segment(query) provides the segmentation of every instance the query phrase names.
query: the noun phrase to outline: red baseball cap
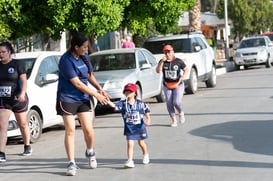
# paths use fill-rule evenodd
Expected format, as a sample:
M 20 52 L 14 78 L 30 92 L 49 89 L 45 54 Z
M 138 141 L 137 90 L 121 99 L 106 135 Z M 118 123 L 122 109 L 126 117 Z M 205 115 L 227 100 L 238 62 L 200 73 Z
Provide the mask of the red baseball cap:
M 128 90 L 136 93 L 137 92 L 137 88 L 136 84 L 130 83 L 128 83 L 128 84 L 124 86 L 123 94 L 126 90 Z
M 163 47 L 163 51 L 172 51 L 173 49 L 174 48 L 170 45 L 166 45 Z

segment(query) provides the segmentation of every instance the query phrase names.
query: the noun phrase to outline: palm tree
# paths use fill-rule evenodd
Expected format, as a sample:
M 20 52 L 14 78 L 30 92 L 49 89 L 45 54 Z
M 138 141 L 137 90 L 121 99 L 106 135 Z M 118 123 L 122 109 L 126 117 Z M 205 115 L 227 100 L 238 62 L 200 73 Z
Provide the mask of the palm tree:
M 200 0 L 197 0 L 197 1 L 193 8 L 189 12 L 189 30 L 195 32 L 201 32 L 201 4 Z

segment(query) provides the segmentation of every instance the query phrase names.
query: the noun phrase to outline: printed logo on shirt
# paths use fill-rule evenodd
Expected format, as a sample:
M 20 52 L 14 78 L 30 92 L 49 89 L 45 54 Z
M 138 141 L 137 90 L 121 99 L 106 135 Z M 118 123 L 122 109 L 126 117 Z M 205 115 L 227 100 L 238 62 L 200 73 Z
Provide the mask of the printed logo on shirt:
M 12 67 L 8 69 L 8 73 L 13 74 L 15 70 L 14 69 L 13 67 Z

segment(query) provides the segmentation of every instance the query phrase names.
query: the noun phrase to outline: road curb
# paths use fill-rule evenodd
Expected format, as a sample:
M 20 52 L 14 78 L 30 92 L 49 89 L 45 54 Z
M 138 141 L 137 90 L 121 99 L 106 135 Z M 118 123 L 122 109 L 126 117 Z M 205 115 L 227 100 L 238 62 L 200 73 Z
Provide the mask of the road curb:
M 224 74 L 228 72 L 231 72 L 235 70 L 235 65 L 233 61 L 226 61 L 220 64 L 218 62 L 217 66 L 218 64 L 218 68 L 216 70 L 216 75 L 220 75 Z

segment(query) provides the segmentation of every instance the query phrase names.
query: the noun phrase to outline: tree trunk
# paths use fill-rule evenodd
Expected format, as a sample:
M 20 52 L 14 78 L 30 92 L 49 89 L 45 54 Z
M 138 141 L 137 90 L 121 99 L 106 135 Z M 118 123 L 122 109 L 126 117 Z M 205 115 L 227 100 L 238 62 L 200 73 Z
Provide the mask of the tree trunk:
M 189 30 L 192 32 L 201 32 L 201 5 L 200 0 L 197 0 L 197 1 L 193 8 L 189 12 Z

